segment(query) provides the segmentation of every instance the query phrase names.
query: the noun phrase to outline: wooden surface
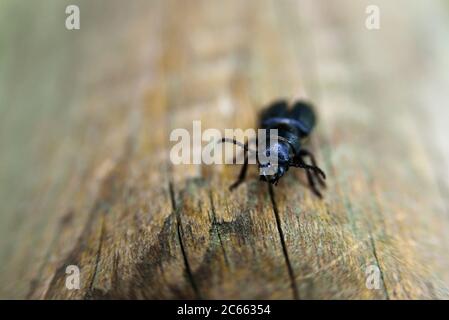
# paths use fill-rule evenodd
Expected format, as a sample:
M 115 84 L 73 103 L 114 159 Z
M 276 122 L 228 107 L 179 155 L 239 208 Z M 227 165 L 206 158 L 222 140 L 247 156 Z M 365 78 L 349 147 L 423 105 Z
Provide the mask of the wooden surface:
M 81 7 L 81 30 L 69 32 L 64 29 L 64 1 L 40 1 L 38 5 L 23 1 L 3 1 L 0 5 L 0 105 L 0 198 L 0 297 L 44 299 L 65 298 L 168 298 L 405 299 L 449 297 L 449 229 L 447 120 L 449 5 L 439 1 L 245 1 L 134 1 L 126 5 L 121 1 L 71 1 Z M 322 202 L 307 190 L 303 174 L 293 170 L 272 190 L 258 180 L 256 168 L 251 168 L 248 180 L 234 193 L 226 190 L 238 174 L 239 166 L 172 165 L 169 160 L 169 134 L 173 128 L 192 128 L 192 120 L 202 120 L 202 128 L 254 128 L 258 110 L 274 99 L 305 97 L 315 102 L 320 120 L 310 145 L 328 176 L 328 188 Z M 381 10 L 381 30 L 368 31 L 365 26 L 367 4 L 378 4 Z M 67 265 L 78 265 L 81 270 L 81 290 L 68 290 L 65 286 Z M 382 282 L 379 291 L 366 288 L 366 267 L 378 265 Z

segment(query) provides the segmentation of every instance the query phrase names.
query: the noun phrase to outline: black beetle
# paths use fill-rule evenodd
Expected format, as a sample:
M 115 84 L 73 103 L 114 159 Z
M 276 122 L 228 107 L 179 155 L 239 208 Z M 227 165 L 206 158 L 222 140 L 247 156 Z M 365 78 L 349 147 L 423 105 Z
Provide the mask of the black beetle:
M 271 129 L 277 129 L 277 135 L 274 144 L 271 139 L 270 134 L 266 135 L 266 142 L 263 150 L 259 147 L 260 143 L 256 140 L 257 152 L 257 161 L 260 171 L 260 180 L 269 182 L 277 186 L 278 181 L 290 167 L 296 167 L 305 169 L 309 185 L 314 194 L 321 198 L 322 195 L 318 188 L 317 183 L 322 187 L 325 187 L 325 174 L 316 164 L 315 158 L 311 152 L 303 148 L 304 141 L 308 138 L 316 123 L 316 117 L 311 104 L 304 101 L 296 101 L 290 109 L 287 101 L 277 101 L 261 112 L 260 116 L 259 129 L 265 129 L 269 133 Z M 248 164 L 248 153 L 252 151 L 248 147 L 248 141 L 244 145 L 233 139 L 222 138 L 221 142 L 231 142 L 244 148 L 244 163 L 237 181 L 230 186 L 230 190 L 234 189 L 243 182 L 246 176 Z M 274 166 L 268 161 L 262 162 L 259 157 L 262 152 L 267 156 L 274 156 L 277 162 Z M 305 160 L 306 158 L 310 159 L 311 164 L 307 164 Z M 270 170 L 271 174 L 266 173 Z

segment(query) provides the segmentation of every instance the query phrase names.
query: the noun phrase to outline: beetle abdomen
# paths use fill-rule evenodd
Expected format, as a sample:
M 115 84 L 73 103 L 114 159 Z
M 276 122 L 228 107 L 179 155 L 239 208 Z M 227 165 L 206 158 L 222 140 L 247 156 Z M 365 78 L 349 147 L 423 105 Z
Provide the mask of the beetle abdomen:
M 310 134 L 316 123 L 316 118 L 315 113 L 312 105 L 306 102 L 302 101 L 297 101 L 293 106 L 290 112 L 289 117 L 302 123 L 303 127 L 302 133 L 304 136 Z
M 311 132 L 316 122 L 316 118 L 311 104 L 301 101 L 296 102 L 290 110 L 286 101 L 279 101 L 274 103 L 268 108 L 262 112 L 260 127 L 264 129 L 279 129 L 283 128 L 284 130 L 289 127 L 292 128 L 288 131 L 294 130 L 298 136 L 302 138 L 308 136 Z

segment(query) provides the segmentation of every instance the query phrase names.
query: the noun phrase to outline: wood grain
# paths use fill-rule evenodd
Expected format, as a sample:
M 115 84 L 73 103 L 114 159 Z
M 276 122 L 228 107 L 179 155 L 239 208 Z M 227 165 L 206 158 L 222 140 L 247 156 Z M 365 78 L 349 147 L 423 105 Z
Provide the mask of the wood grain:
M 133 1 L 126 5 L 120 1 L 70 1 L 81 5 L 82 29 L 73 33 L 63 29 L 62 18 L 44 22 L 31 16 L 24 3 L 4 2 L 5 9 L 22 16 L 23 25 L 5 17 L 1 41 L 8 44 L 8 50 L 0 50 L 0 67 L 5 70 L 0 79 L 1 107 L 1 158 L 0 297 L 43 299 L 192 299 L 449 299 L 448 149 L 444 139 L 449 132 L 443 119 L 447 119 L 447 72 L 449 48 L 443 40 L 449 35 L 448 7 L 438 1 L 376 1 L 381 10 L 381 29 L 369 31 L 365 27 L 367 1 L 182 1 Z M 256 167 L 251 168 L 246 182 L 233 193 L 226 189 L 237 176 L 240 166 L 174 165 L 169 160 L 170 132 L 177 128 L 192 129 L 192 120 L 201 120 L 202 128 L 254 128 L 259 110 L 275 99 L 305 97 L 315 102 L 320 120 L 309 144 L 329 178 L 324 200 L 318 200 L 307 188 L 303 172 L 291 170 L 274 189 L 258 181 Z M 81 270 L 81 289 L 69 290 L 65 287 L 67 265 L 78 265 Z M 381 285 L 376 291 L 366 288 L 367 269 L 372 264 L 380 269 Z M 63 17 L 65 2 L 49 2 L 35 10 L 39 14 L 54 12 Z M 50 55 L 46 41 L 61 49 Z

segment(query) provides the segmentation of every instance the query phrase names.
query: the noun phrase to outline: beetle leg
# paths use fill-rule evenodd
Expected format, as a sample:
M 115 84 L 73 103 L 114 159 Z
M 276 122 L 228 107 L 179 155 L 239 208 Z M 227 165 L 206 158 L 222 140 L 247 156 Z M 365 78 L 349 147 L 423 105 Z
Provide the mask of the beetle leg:
M 244 163 L 239 175 L 238 179 L 231 185 L 229 189 L 232 191 L 233 190 L 241 184 L 245 179 L 247 171 L 248 165 L 248 150 L 247 145 L 248 147 L 248 142 L 246 142 L 244 146 Z
M 322 195 L 320 191 L 318 189 L 311 173 L 309 170 L 306 170 L 306 172 L 308 183 L 311 189 L 315 195 L 321 199 L 322 199 Z M 318 181 L 320 181 L 319 178 Z
M 302 156 L 303 158 L 308 156 L 309 157 L 312 164 L 315 167 L 320 171 L 318 172 L 317 173 L 314 169 L 315 176 L 316 176 L 319 183 L 322 187 L 326 187 L 325 178 L 326 178 L 324 172 L 317 166 L 316 161 L 314 156 L 309 150 L 305 149 L 301 149 L 300 153 L 299 151 L 299 156 Z
M 315 179 L 316 178 L 321 185 L 321 176 L 317 174 L 323 171 L 316 166 L 307 165 L 302 158 L 298 156 L 299 157 L 296 157 L 291 165 L 297 167 L 305 169 L 308 182 L 310 188 L 317 197 L 322 198 L 322 195 L 318 188 L 316 184 Z
M 292 162 L 289 164 L 292 166 L 302 168 L 314 172 L 316 177 L 320 178 L 325 179 L 326 177 L 324 173 L 319 167 L 311 165 L 306 164 L 301 158 L 297 158 Z

